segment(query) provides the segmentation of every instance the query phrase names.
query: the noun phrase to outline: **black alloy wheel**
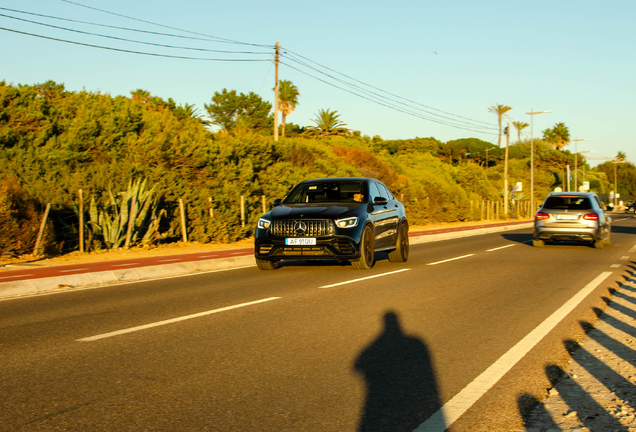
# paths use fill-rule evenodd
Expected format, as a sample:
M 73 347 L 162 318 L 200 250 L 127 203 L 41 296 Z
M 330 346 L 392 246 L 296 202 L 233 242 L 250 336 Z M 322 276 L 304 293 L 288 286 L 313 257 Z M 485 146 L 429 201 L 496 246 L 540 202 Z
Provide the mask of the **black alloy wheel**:
M 363 232 L 361 243 L 361 258 L 352 261 L 352 265 L 354 269 L 361 270 L 368 270 L 372 268 L 374 263 L 374 239 L 372 230 L 370 226 L 366 226 Z
M 405 262 L 408 260 L 409 252 L 409 247 L 408 228 L 406 223 L 403 223 L 400 227 L 398 234 L 398 237 L 396 241 L 396 249 L 389 253 L 388 257 L 390 262 Z

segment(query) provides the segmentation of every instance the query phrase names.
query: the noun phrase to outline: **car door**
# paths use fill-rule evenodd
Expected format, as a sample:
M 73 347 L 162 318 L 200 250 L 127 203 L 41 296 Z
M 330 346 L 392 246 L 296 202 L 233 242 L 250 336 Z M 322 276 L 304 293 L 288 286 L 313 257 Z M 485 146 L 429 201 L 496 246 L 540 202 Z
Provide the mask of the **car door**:
M 391 199 L 386 188 L 380 183 L 373 181 L 369 184 L 370 201 L 372 208 L 370 215 L 375 227 L 375 249 L 381 249 L 395 245 L 397 233 L 398 213 L 397 208 Z

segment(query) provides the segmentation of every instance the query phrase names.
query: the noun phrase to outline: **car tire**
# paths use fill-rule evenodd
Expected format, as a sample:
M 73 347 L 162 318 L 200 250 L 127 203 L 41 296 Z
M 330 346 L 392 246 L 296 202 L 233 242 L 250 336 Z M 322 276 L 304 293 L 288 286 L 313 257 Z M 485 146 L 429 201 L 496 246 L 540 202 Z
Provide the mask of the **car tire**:
M 256 263 L 258 268 L 262 270 L 274 270 L 278 268 L 280 264 L 280 261 L 273 261 L 256 259 Z
M 601 239 L 594 242 L 594 247 L 597 249 L 603 249 L 604 245 L 604 241 L 605 240 Z
M 540 248 L 545 246 L 545 241 L 537 239 L 533 239 L 533 247 L 537 247 Z
M 372 268 L 374 263 L 374 239 L 373 232 L 370 226 L 364 228 L 362 236 L 360 248 L 361 257 L 359 259 L 351 261 L 354 269 L 359 270 L 368 270 Z
M 398 232 L 398 236 L 396 242 L 396 249 L 388 254 L 388 258 L 390 262 L 405 262 L 408 260 L 409 250 L 408 227 L 406 223 L 402 223 Z

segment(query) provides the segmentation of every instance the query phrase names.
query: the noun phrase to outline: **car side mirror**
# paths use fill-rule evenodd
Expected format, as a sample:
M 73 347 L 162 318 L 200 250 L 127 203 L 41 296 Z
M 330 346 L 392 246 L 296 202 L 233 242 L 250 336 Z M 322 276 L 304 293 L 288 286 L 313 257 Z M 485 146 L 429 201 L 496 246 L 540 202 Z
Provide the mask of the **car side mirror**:
M 373 203 L 375 205 L 386 205 L 388 204 L 388 200 L 386 198 L 382 197 L 375 197 Z
M 272 203 L 273 207 L 276 207 L 282 205 L 282 199 L 275 199 Z

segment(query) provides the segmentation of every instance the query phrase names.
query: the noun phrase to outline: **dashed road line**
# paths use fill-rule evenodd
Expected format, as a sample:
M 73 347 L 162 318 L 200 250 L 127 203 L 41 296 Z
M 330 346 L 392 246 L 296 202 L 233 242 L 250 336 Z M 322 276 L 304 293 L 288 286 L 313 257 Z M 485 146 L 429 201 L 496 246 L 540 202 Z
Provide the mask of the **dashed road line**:
M 400 270 L 394 271 L 386 273 L 379 274 L 367 277 L 350 280 L 333 284 L 322 286 L 318 288 L 330 288 L 334 287 L 348 284 L 362 281 L 380 277 L 386 276 L 402 272 L 410 270 L 411 269 L 402 269 Z
M 175 259 L 168 259 L 158 260 L 158 262 L 168 262 L 181 261 L 181 259 L 179 258 Z
M 128 266 L 137 265 L 140 263 L 125 263 L 121 264 L 114 264 L 111 266 L 116 267 L 121 267 Z
M 217 309 L 198 313 L 184 316 L 148 324 L 129 328 L 102 334 L 75 340 L 81 342 L 89 342 L 120 335 L 147 329 L 174 323 L 200 317 L 249 306 L 280 299 L 282 297 L 272 297 L 250 302 L 244 303 Z
M 73 268 L 75 269 L 63 270 L 59 270 L 60 273 L 64 273 L 73 272 L 77 271 L 90 270 L 90 268 Z
M 515 246 L 515 244 L 510 244 L 508 245 L 499 247 L 487 250 L 486 251 L 488 252 L 495 251 L 511 247 Z
M 473 256 L 476 254 L 469 254 L 467 255 L 461 256 L 448 259 L 436 262 L 425 264 L 428 265 L 435 265 L 444 263 L 461 259 Z

